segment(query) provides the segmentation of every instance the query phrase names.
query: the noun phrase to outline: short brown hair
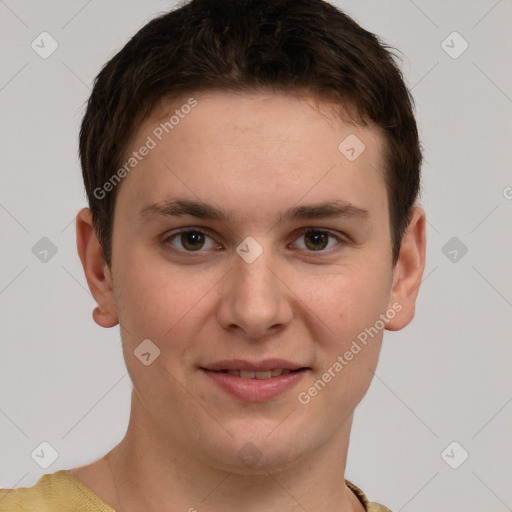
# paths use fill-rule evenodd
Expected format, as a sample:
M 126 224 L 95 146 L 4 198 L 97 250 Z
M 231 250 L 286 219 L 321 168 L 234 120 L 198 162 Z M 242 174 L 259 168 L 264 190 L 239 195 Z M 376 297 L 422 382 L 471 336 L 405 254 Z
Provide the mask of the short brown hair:
M 159 100 L 207 90 L 230 90 L 246 92 L 268 89 L 281 92 L 306 91 L 338 100 L 340 105 L 355 109 L 360 123 L 373 122 L 382 129 L 385 139 L 385 170 L 394 263 L 398 257 L 401 239 L 407 227 L 420 185 L 421 150 L 411 97 L 390 48 L 334 6 L 322 0 L 191 0 L 146 24 L 103 68 L 96 79 L 81 127 L 79 148 L 84 181 L 97 237 L 103 249 L 106 262 L 110 268 L 114 210 L 117 187 L 101 199 L 94 191 L 106 183 L 120 165 L 127 143 L 142 121 L 150 115 Z

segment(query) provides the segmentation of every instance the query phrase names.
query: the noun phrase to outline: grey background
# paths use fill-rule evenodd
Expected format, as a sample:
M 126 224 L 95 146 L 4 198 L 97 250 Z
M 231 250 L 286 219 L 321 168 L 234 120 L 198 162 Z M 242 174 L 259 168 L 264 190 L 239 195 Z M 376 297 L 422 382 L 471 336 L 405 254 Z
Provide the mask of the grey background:
M 402 69 L 414 95 L 425 154 L 423 203 L 429 219 L 427 265 L 414 322 L 400 333 L 386 333 L 381 360 L 371 389 L 356 413 L 346 476 L 394 511 L 512 511 L 512 384 L 510 335 L 512 323 L 512 167 L 512 1 L 355 0 L 335 3 L 363 25 L 403 52 Z M 88 291 L 75 247 L 74 215 L 86 203 L 77 156 L 77 137 L 84 104 L 99 68 L 149 19 L 173 6 L 171 1 L 42 1 L 0 0 L 0 216 L 1 238 L 0 293 L 1 323 L 0 392 L 0 487 L 31 486 L 42 474 L 93 461 L 122 439 L 128 421 L 130 384 L 121 355 L 118 328 L 104 330 L 92 322 L 93 300 Z M 30 46 L 43 30 L 49 32 L 60 46 L 48 59 L 42 59 Z M 30 455 L 45 440 L 58 452 L 58 458 L 45 470 Z M 46 236 L 58 251 L 41 262 L 40 241 Z M 449 55 L 464 48 L 460 37 L 445 38 L 456 30 L 470 46 L 457 59 Z M 459 465 L 465 449 L 470 457 L 456 470 L 446 464 Z M 461 445 L 443 452 L 453 440 Z

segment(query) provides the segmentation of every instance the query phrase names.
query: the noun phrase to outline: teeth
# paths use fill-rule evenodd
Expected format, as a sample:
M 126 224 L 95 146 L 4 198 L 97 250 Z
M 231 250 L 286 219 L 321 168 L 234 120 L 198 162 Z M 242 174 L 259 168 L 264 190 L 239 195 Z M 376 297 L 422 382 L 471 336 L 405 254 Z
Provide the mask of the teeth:
M 273 377 L 277 377 L 281 375 L 289 374 L 292 371 L 278 368 L 266 371 L 257 371 L 257 372 L 246 370 L 225 370 L 225 373 L 229 374 L 229 375 L 245 379 L 255 379 L 264 380 L 269 379 Z
M 270 379 L 271 377 L 271 371 L 269 370 L 270 371 L 265 371 L 255 372 L 255 375 L 256 379 Z

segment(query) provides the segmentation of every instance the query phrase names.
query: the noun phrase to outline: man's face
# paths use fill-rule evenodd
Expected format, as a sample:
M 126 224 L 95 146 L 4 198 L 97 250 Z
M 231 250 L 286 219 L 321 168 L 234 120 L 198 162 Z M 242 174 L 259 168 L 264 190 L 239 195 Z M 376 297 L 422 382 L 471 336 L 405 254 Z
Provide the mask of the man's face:
M 382 165 L 383 139 L 378 129 L 340 121 L 328 103 L 320 103 L 320 113 L 313 100 L 268 93 L 238 95 L 224 92 L 194 94 L 198 105 L 182 110 L 179 122 L 167 133 L 158 129 L 188 98 L 171 106 L 162 104 L 140 128 L 127 150 L 127 158 L 151 139 L 156 144 L 119 185 L 114 220 L 112 270 L 116 306 L 122 333 L 124 354 L 135 389 L 132 418 L 171 446 L 178 446 L 203 463 L 231 470 L 255 463 L 266 468 L 316 452 L 348 436 L 353 410 L 367 390 L 378 358 L 382 335 L 382 317 L 392 306 L 393 269 L 387 198 Z M 160 349 L 160 355 L 147 366 L 133 353 L 145 339 Z M 152 345 L 145 343 L 149 354 L 142 357 L 148 363 L 154 356 Z

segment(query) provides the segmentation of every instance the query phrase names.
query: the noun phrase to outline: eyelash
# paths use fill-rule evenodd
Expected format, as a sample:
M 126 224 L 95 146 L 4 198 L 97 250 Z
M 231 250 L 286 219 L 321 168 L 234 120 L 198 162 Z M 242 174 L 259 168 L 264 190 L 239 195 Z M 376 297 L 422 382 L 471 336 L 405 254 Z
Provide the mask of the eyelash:
M 328 249 L 313 250 L 301 249 L 301 250 L 306 252 L 310 255 L 329 255 L 339 250 L 339 244 L 347 243 L 347 239 L 340 235 L 336 234 L 329 230 L 320 228 L 312 228 L 310 227 L 301 229 L 294 241 L 299 239 L 309 233 L 315 233 L 327 234 L 330 238 L 334 238 L 337 242 L 336 246 Z M 199 228 L 186 228 L 171 234 L 164 239 L 164 244 L 168 245 L 171 250 L 181 254 L 194 255 L 201 255 L 208 251 L 201 249 L 194 251 L 176 248 L 171 243 L 173 240 L 181 235 L 188 233 L 199 233 L 217 243 L 207 232 Z

